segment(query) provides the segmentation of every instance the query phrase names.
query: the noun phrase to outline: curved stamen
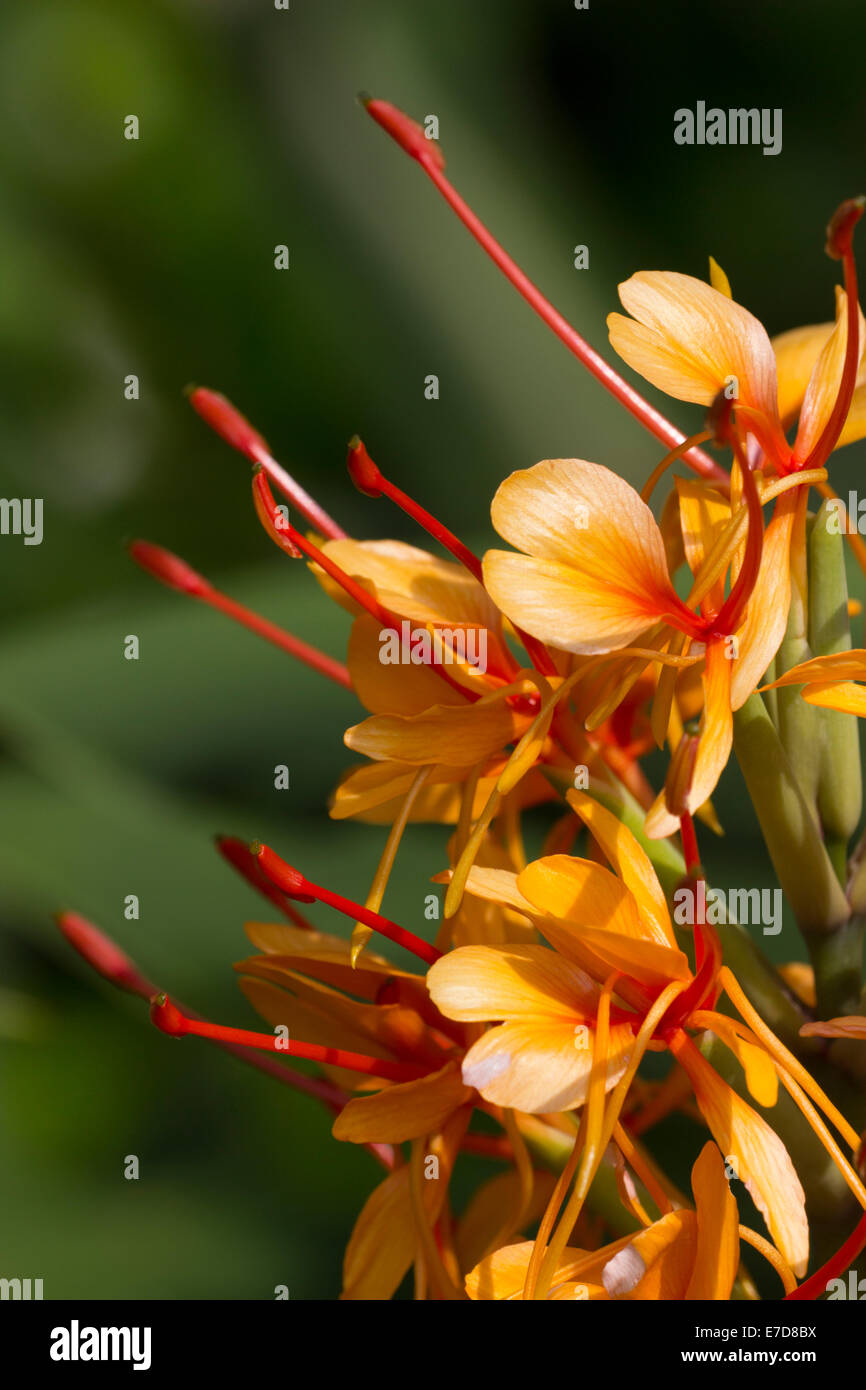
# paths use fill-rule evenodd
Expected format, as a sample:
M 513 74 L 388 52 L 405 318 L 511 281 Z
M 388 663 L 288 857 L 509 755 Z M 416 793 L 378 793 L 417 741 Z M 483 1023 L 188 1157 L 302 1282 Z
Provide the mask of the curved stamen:
M 610 394 L 658 439 L 670 448 L 676 448 L 686 437 L 620 376 L 563 317 L 536 287 L 496 240 L 444 175 L 444 160 L 437 145 L 426 139 L 423 129 L 388 102 L 366 98 L 362 103 L 369 114 L 399 145 L 417 161 L 473 237 L 542 320 Z M 696 472 L 706 477 L 728 480 L 724 470 L 698 448 L 691 448 L 684 461 Z
M 454 533 L 400 488 L 387 479 L 372 459 L 359 436 L 355 435 L 349 442 L 347 464 L 350 475 L 357 488 L 367 496 L 374 498 L 384 494 L 446 549 L 480 584 L 484 584 L 482 562 Z M 515 626 L 515 631 L 536 668 L 548 676 L 557 674 L 556 664 L 542 642 Z
M 208 388 L 194 387 L 187 392 L 191 404 L 196 411 L 226 443 L 235 448 L 252 462 L 264 468 L 277 486 L 310 523 L 325 535 L 333 539 L 344 538 L 347 534 L 330 516 L 272 456 L 269 447 L 263 438 L 225 396 Z
M 866 1246 L 866 1213 L 864 1213 L 851 1235 L 831 1258 L 817 1271 L 796 1289 L 786 1295 L 786 1301 L 815 1299 L 825 1292 L 830 1281 L 844 1273 L 860 1253 Z
M 845 201 L 838 209 L 828 228 L 827 253 L 832 259 L 842 259 L 847 308 L 846 333 L 846 350 L 838 396 L 832 412 L 816 445 L 801 465 L 802 469 L 822 467 L 835 447 L 849 413 L 854 393 L 860 358 L 859 310 L 856 263 L 853 252 L 853 231 L 866 206 L 866 196 Z
M 764 530 L 762 506 L 754 474 L 749 467 L 735 434 L 731 431 L 730 438 L 740 469 L 748 514 L 748 527 L 744 558 L 738 577 L 716 618 L 712 622 L 712 630 L 723 636 L 735 631 L 740 623 L 759 576 L 763 551 L 763 536 Z

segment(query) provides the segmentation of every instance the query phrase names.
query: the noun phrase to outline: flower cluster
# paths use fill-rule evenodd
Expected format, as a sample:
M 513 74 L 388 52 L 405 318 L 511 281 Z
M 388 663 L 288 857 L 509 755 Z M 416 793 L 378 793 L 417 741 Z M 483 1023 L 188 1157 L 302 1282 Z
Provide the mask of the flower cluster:
M 346 665 L 239 605 L 176 557 L 144 541 L 131 546 L 135 561 L 169 586 L 209 604 L 355 693 L 366 714 L 343 738 L 359 760 L 335 787 L 329 814 L 385 826 L 385 843 L 364 904 L 311 881 L 268 846 L 220 838 L 218 849 L 284 919 L 246 926 L 255 953 L 237 964 L 244 995 L 274 1032 L 230 1028 L 204 1020 L 156 987 L 84 918 L 60 916 L 66 938 L 105 976 L 149 1002 L 154 1023 L 170 1036 L 204 1036 L 331 1108 L 335 1139 L 368 1147 L 386 1172 L 359 1215 L 345 1255 L 344 1298 L 390 1298 L 413 1270 L 415 1296 L 451 1299 L 722 1299 L 757 1296 L 744 1245 L 770 1264 L 786 1297 L 816 1298 L 866 1243 L 862 1142 L 866 1107 L 843 1113 L 864 1088 L 862 947 L 866 855 L 849 845 L 862 813 L 856 715 L 865 713 L 866 650 L 852 650 L 842 534 L 831 526 L 827 463 L 836 449 L 866 435 L 866 326 L 859 308 L 852 237 L 865 200 L 843 203 L 828 228 L 827 252 L 843 267 L 834 321 L 769 337 L 712 259 L 708 283 L 680 273 L 639 272 L 619 288 L 624 312 L 609 315 L 610 344 L 630 368 L 673 398 L 705 407 L 705 427 L 685 438 L 559 316 L 473 214 L 445 176 L 442 155 L 420 128 L 386 102 L 366 101 L 367 112 L 417 162 L 505 275 L 580 361 L 668 450 L 640 493 L 598 461 L 548 459 L 503 480 L 492 501 L 491 523 L 506 546 L 480 556 L 382 472 L 358 437 L 349 443 L 348 473 L 364 495 L 396 504 L 445 554 L 390 540 L 354 540 L 278 465 L 265 441 L 222 395 L 197 388 L 193 408 L 253 465 L 253 503 L 267 535 L 290 558 L 305 558 L 316 581 L 351 617 Z M 695 822 L 721 833 L 712 797 L 734 751 L 809 961 L 773 968 L 742 925 L 709 914 Z M 436 941 L 423 940 L 381 913 L 404 828 L 413 820 L 451 827 L 441 862 L 424 868 L 445 893 Z M 654 1159 L 651 1131 L 675 1111 L 699 1125 L 688 1196 Z M 811 1205 L 816 1149 L 825 1155 L 820 1181 L 852 1234 L 835 1254 Z M 478 1154 L 502 1165 L 458 1213 L 452 1207 L 451 1172 Z M 350 939 L 314 929 L 301 908 L 317 901 L 353 922 Z M 377 934 L 415 955 L 415 971 L 396 966 L 370 947 Z M 657 747 L 669 750 L 664 784 L 653 788 L 644 761 Z M 682 467 L 655 516 L 649 502 L 673 466 Z M 684 928 L 670 907 L 686 893 L 693 905 Z M 272 486 L 310 526 L 299 531 Z M 318 1075 L 292 1069 L 296 1057 L 318 1063 Z M 402 659 L 382 660 L 384 632 Z M 529 856 L 523 829 L 544 842 Z

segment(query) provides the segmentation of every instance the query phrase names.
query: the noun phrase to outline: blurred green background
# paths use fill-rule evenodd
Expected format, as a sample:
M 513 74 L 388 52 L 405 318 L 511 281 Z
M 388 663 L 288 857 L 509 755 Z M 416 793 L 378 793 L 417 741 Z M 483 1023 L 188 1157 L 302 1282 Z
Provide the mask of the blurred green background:
M 149 1027 L 143 1008 L 93 977 L 55 935 L 50 912 L 74 906 L 114 934 L 156 980 L 216 1019 L 256 1027 L 229 965 L 245 953 L 242 920 L 269 914 L 213 853 L 213 832 L 265 837 L 310 874 L 355 897 L 364 896 L 383 840 L 382 830 L 327 821 L 326 794 L 348 760 L 340 732 L 358 716 L 356 702 L 217 616 L 158 587 L 129 563 L 122 542 L 140 535 L 176 550 L 236 597 L 340 655 L 347 625 L 305 572 L 270 548 L 251 512 L 247 467 L 194 417 L 181 392 L 191 379 L 227 392 L 350 532 L 417 539 L 397 513 L 354 492 L 344 476 L 345 440 L 357 430 L 389 473 L 477 546 L 489 542 L 488 502 L 501 477 L 542 457 L 581 455 L 641 480 L 663 452 L 593 384 L 486 261 L 422 176 L 355 105 L 359 87 L 440 121 L 441 144 L 458 187 L 559 307 L 600 348 L 619 282 L 640 267 L 705 274 L 708 252 L 726 268 L 737 296 L 774 331 L 831 317 L 835 269 L 822 254 L 823 228 L 836 203 L 866 186 L 862 150 L 866 97 L 854 62 L 866 39 L 866 11 L 854 1 L 642 5 L 600 0 L 577 12 L 568 0 L 294 0 L 286 13 L 266 0 L 6 0 L 0 20 L 0 394 L 0 493 L 45 498 L 44 544 L 0 538 L 3 634 L 0 691 L 0 1046 L 3 1051 L 0 1274 L 43 1278 L 46 1297 L 270 1298 L 281 1283 L 298 1299 L 336 1295 L 345 1238 L 378 1173 L 368 1155 L 331 1141 L 322 1111 L 193 1041 L 177 1047 Z M 697 102 L 784 108 L 784 152 L 674 146 L 673 111 Z M 734 768 L 718 801 L 728 837 L 706 849 L 713 881 L 755 885 L 772 881 Z M 443 833 L 413 829 L 385 903 L 390 914 L 420 930 L 428 876 L 443 865 Z M 833 477 L 842 492 L 856 484 L 866 453 L 855 445 Z M 790 926 L 774 945 L 786 959 L 803 955 Z M 272 789 L 276 762 L 290 765 L 291 791 Z M 123 897 L 140 895 L 140 921 L 124 921 Z M 274 271 L 274 245 L 290 246 L 291 270 Z M 139 635 L 141 660 L 123 660 L 123 638 Z M 139 1155 L 140 1181 L 123 1180 L 125 1155 Z M 575 244 L 589 245 L 590 270 L 573 269 Z M 440 376 L 440 400 L 423 399 L 427 374 Z M 140 140 L 122 138 L 126 115 L 139 116 Z M 139 375 L 140 400 L 123 399 L 127 374 Z M 674 407 L 677 422 L 697 429 L 697 412 Z M 349 927 L 320 911 L 328 929 Z

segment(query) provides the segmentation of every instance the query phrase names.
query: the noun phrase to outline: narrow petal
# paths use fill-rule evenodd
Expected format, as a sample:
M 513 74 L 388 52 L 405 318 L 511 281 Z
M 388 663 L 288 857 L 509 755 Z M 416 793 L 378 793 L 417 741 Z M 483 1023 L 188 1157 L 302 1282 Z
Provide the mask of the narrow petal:
M 847 328 L 847 302 L 840 286 L 837 296 L 837 316 L 832 332 L 822 348 L 811 375 L 800 415 L 793 455 L 794 462 L 803 462 L 817 443 L 833 411 L 839 394 L 845 362 L 848 335 Z M 862 356 L 864 340 L 864 323 L 862 313 L 858 311 L 859 331 L 860 335 L 858 359 Z
M 710 798 L 727 763 L 733 743 L 733 721 L 731 705 L 732 663 L 726 653 L 725 640 L 715 640 L 707 643 L 705 670 L 703 679 L 704 697 L 704 711 L 701 723 L 699 743 L 687 805 L 689 811 L 694 814 Z M 646 832 L 652 838 L 663 838 L 675 833 L 680 822 L 668 811 L 663 792 L 656 800 L 646 817 Z
M 691 1079 L 699 1107 L 724 1156 L 734 1161 L 737 1172 L 765 1219 L 773 1241 L 798 1278 L 804 1275 L 808 1263 L 809 1237 L 803 1189 L 785 1146 L 768 1124 L 719 1076 L 688 1039 L 683 1037 L 681 1042 L 672 1043 L 672 1049 Z
M 738 634 L 738 654 L 733 661 L 731 689 L 731 708 L 737 711 L 751 695 L 776 654 L 785 632 L 790 602 L 791 584 L 791 543 L 797 504 L 796 489 L 779 497 L 771 520 L 765 531 L 760 571 L 747 609 L 745 621 Z
M 504 699 L 497 697 L 457 706 L 434 706 L 416 715 L 375 715 L 346 731 L 344 741 L 348 747 L 377 761 L 396 760 L 416 766 L 430 763 L 431 759 L 456 766 L 473 765 L 502 748 L 519 736 L 521 721 Z
M 458 1063 L 449 1063 L 440 1070 L 417 1080 L 390 1086 L 374 1095 L 350 1100 L 336 1118 L 332 1132 L 337 1139 L 355 1143 L 399 1143 L 440 1130 L 450 1114 L 470 1098 L 471 1093 L 462 1081 Z
M 691 1180 L 697 1215 L 697 1247 L 693 1272 L 685 1294 L 686 1300 L 729 1300 L 739 1264 L 739 1219 L 736 1201 L 730 1190 L 721 1153 L 715 1143 L 711 1141 L 705 1145 L 692 1169 Z
M 800 1031 L 802 1036 L 840 1037 L 866 1040 L 866 1017 L 854 1016 L 843 1016 L 828 1021 L 809 1023 L 803 1026 Z
M 793 329 L 776 336 L 771 340 L 776 359 L 779 415 L 785 428 L 799 415 L 812 372 L 834 328 L 833 321 Z

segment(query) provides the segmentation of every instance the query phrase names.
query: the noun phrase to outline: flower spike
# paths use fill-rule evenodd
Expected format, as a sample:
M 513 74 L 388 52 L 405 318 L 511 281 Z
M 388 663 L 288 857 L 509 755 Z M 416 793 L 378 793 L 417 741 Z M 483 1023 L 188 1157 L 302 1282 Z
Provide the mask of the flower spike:
M 436 143 L 427 140 L 421 128 L 390 103 L 368 99 L 362 103 L 367 111 L 401 148 L 418 162 L 467 229 L 515 288 L 553 332 L 603 386 L 647 429 L 671 450 L 682 444 L 685 436 L 678 430 L 616 372 L 565 319 L 541 293 L 488 230 L 444 175 L 444 160 Z M 696 473 L 725 482 L 727 477 L 723 469 L 698 448 L 692 448 L 683 458 Z
M 196 411 L 225 442 L 265 469 L 279 489 L 313 526 L 332 539 L 344 538 L 346 533 L 330 516 L 273 457 L 265 440 L 225 396 L 208 388 L 192 387 L 187 392 L 191 404 Z

